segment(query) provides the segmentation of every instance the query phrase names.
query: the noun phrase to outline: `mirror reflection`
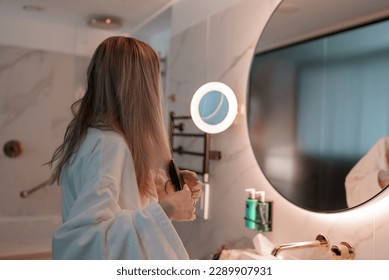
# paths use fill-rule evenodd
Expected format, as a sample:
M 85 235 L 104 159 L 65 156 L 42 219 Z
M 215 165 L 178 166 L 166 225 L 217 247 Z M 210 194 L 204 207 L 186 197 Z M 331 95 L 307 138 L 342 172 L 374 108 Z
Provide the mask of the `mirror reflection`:
M 229 105 L 227 100 L 225 96 L 222 92 L 218 91 L 210 91 L 203 96 L 200 101 L 199 108 L 200 118 L 201 116 L 202 120 L 208 124 L 214 125 L 218 124 L 223 121 L 226 117 L 228 113 Z
M 384 20 L 382 11 L 388 10 L 389 4 L 384 1 L 368 1 L 369 5 L 361 5 L 367 1 L 361 0 L 334 5 L 334 1 L 310 1 L 312 6 L 300 0 L 285 0 L 275 12 L 259 41 L 250 74 L 248 109 L 248 118 L 251 143 L 259 165 L 267 178 L 281 194 L 296 205 L 315 211 L 332 211 L 345 209 L 361 204 L 381 191 L 389 183 L 386 138 L 389 133 L 389 37 L 387 31 L 389 27 L 389 20 Z M 330 7 L 337 7 L 338 17 L 328 15 Z M 277 32 L 283 24 L 283 31 Z M 294 30 L 288 35 L 287 30 Z M 313 17 L 316 21 L 311 24 Z M 326 34 L 320 34 L 325 30 Z

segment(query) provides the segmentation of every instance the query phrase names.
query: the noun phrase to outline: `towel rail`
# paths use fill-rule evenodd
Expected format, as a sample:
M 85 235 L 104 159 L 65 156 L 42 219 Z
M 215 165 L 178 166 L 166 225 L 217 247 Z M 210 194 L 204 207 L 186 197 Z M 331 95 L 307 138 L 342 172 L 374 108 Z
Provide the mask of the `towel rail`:
M 203 176 L 204 183 L 208 183 L 209 173 L 209 160 L 221 160 L 221 151 L 210 151 L 210 135 L 207 133 L 184 133 L 184 123 L 182 122 L 178 124 L 175 123 L 176 120 L 191 120 L 191 116 L 187 116 L 183 115 L 177 117 L 174 112 L 170 112 L 170 121 L 169 125 L 170 141 L 172 148 L 173 152 L 182 155 L 184 154 L 194 156 L 198 156 L 203 158 L 203 164 L 201 172 L 195 172 Z M 182 146 L 174 147 L 174 137 L 184 137 L 203 138 L 203 151 L 199 152 L 195 151 L 191 151 L 185 150 Z M 180 132 L 178 133 L 174 131 L 178 129 Z M 183 168 L 180 166 L 181 170 Z

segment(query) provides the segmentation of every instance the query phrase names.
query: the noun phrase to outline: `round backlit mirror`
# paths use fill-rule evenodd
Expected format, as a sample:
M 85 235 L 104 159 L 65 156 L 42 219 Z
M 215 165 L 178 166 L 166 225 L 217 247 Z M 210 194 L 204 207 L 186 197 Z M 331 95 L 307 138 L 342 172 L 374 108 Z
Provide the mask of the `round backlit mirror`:
M 293 204 L 312 211 L 329 212 L 344 210 L 360 205 L 383 191 L 389 166 L 386 157 L 385 140 L 389 133 L 389 79 L 389 40 L 387 33 L 389 26 L 389 0 L 356 0 L 352 1 L 316 0 L 284 0 L 273 14 L 263 32 L 256 48 L 250 72 L 249 95 L 247 106 L 249 135 L 254 154 L 263 173 L 275 189 Z
M 198 128 L 204 132 L 213 134 L 222 132 L 232 125 L 237 113 L 237 100 L 235 95 L 231 88 L 224 84 L 219 82 L 210 82 L 200 87 L 195 93 L 192 99 L 190 108 L 193 121 Z

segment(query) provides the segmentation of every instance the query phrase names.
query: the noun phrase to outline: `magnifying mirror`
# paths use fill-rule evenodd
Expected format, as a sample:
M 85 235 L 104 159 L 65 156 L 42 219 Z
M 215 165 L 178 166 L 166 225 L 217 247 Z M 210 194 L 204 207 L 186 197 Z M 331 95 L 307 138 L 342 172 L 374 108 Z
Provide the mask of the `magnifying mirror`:
M 231 126 L 237 114 L 237 99 L 232 89 L 223 83 L 219 82 L 210 82 L 200 87 L 195 93 L 192 99 L 190 108 L 192 120 L 198 128 L 204 132 L 212 134 L 219 133 Z

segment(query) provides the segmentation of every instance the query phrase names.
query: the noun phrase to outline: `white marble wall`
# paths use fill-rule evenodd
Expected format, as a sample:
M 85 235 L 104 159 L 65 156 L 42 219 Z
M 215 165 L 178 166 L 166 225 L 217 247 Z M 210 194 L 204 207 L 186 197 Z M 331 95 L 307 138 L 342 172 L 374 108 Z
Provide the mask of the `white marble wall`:
M 54 52 L 0 45 L 0 142 L 1 148 L 8 141 L 14 139 L 20 141 L 24 148 L 22 155 L 16 158 L 8 158 L 1 150 L 0 159 L 0 176 L 1 180 L 0 189 L 0 217 L 7 217 L 55 215 L 60 215 L 61 203 L 59 187 L 54 186 L 45 188 L 24 199 L 19 196 L 20 191 L 28 189 L 46 180 L 50 174 L 49 168 L 41 165 L 50 159 L 55 148 L 61 143 L 64 131 L 70 119 L 70 106 L 75 100 L 76 93 L 83 85 L 88 59 L 72 55 Z
M 313 240 L 320 233 L 328 236 L 331 243 L 336 244 L 346 241 L 355 245 L 356 259 L 389 259 L 389 242 L 386 237 L 389 230 L 387 213 L 389 209 L 389 196 L 385 193 L 371 202 L 356 209 L 334 214 L 315 213 L 296 207 L 278 194 L 267 181 L 256 161 L 251 148 L 247 129 L 246 116 L 244 111 L 247 93 L 248 75 L 252 57 L 259 36 L 271 14 L 280 0 L 259 1 L 255 0 L 243 0 L 176 34 L 172 37 L 168 72 L 169 80 L 167 95 L 174 93 L 178 96 L 176 102 L 167 101 L 168 110 L 173 110 L 181 114 L 189 114 L 190 97 L 201 84 L 211 81 L 222 81 L 229 85 L 236 93 L 241 110 L 233 126 L 221 134 L 212 136 L 212 149 L 222 150 L 223 159 L 219 162 L 211 162 L 211 171 L 210 216 L 209 220 L 199 219 L 191 223 L 176 223 L 175 225 L 192 258 L 202 258 L 214 253 L 223 244 L 236 248 L 252 247 L 252 238 L 256 233 L 244 227 L 245 196 L 244 189 L 250 187 L 265 191 L 269 200 L 273 200 L 273 231 L 265 234 L 274 244 Z M 330 259 L 332 255 L 319 253 L 314 250 L 300 250 L 293 253 L 296 257 L 310 259 Z M 192 163 L 190 157 L 180 158 L 183 165 L 190 167 Z M 193 143 L 186 143 L 189 147 Z
M 51 236 L 54 229 L 60 222 L 61 210 L 61 194 L 58 185 L 47 186 L 24 199 L 19 196 L 20 191 L 29 189 L 48 179 L 51 173 L 48 166 L 42 166 L 45 162 L 49 161 L 56 147 L 62 143 L 65 130 L 71 118 L 70 106 L 77 99 L 81 97 L 85 83 L 86 71 L 91 55 L 98 44 L 107 37 L 121 34 L 111 32 L 81 28 L 74 28 L 46 22 L 31 22 L 26 19 L 8 19 L 2 15 L 0 22 L 7 22 L 10 28 L 0 27 L 0 149 L 0 257 L 37 252 L 49 252 L 51 248 Z M 16 139 L 20 141 L 24 148 L 22 155 L 16 158 L 7 158 L 2 150 L 5 142 Z M 156 49 L 165 49 L 166 39 Z M 25 26 L 29 26 L 28 35 L 21 36 L 25 30 Z

